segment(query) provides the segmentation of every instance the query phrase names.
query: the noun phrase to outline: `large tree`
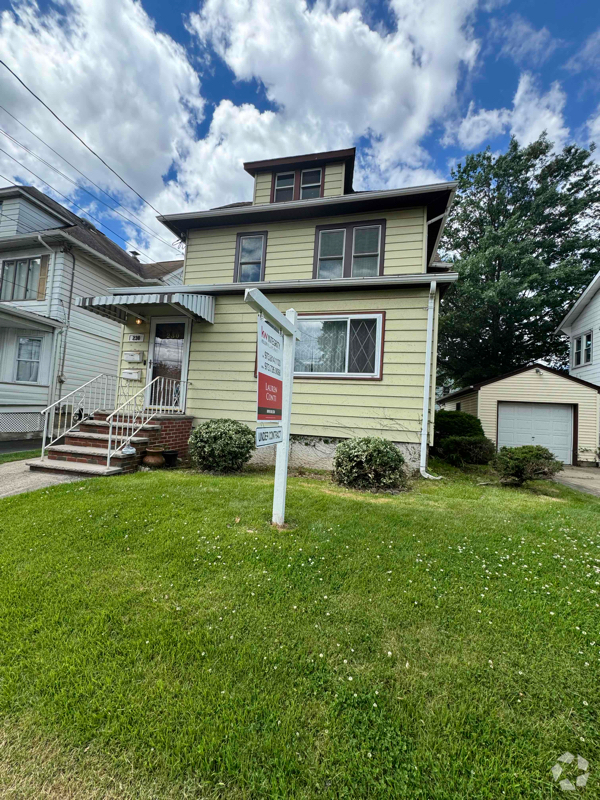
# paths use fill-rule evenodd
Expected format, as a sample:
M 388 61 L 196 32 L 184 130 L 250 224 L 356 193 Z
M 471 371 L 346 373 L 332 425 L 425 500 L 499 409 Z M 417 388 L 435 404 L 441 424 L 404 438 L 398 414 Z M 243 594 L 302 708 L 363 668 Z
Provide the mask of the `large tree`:
M 470 155 L 452 171 L 459 187 L 440 248 L 461 277 L 443 299 L 440 323 L 439 370 L 442 380 L 461 387 L 501 374 L 541 358 L 557 365 L 568 363 L 567 341 L 554 333 L 566 311 L 600 268 L 600 166 L 593 161 L 592 151 L 572 144 L 557 153 L 545 135 L 524 148 L 513 137 L 506 153 L 498 155 L 488 150 Z

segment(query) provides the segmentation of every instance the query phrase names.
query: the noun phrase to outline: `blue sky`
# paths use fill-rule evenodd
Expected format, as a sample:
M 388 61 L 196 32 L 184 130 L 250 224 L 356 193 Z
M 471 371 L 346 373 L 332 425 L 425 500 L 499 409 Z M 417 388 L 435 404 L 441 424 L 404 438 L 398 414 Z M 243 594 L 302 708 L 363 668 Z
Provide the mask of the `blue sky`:
M 511 134 L 526 144 L 546 129 L 558 147 L 572 141 L 586 146 L 594 138 L 600 140 L 600 4 L 586 0 L 570 3 L 504 0 L 396 0 L 368 2 L 361 0 L 219 0 L 164 2 L 160 0 L 80 0 L 43 2 L 0 2 L 0 47 L 4 59 L 32 88 L 150 202 L 163 213 L 204 208 L 251 197 L 252 181 L 242 170 L 242 161 L 357 145 L 356 188 L 394 187 L 446 179 L 457 160 L 488 145 L 495 151 L 504 150 Z M 96 190 L 0 108 L 0 128 L 79 182 L 78 189 L 4 136 L 1 146 L 22 165 L 0 152 L 0 173 L 11 181 L 34 184 L 51 193 L 47 186 L 30 174 L 28 167 L 130 243 L 103 229 L 126 248 L 136 247 L 151 259 L 175 257 L 176 252 L 122 221 L 83 190 Z M 0 79 L 0 104 L 103 188 L 161 237 L 171 237 L 155 220 L 155 213 L 118 181 L 5 72 Z

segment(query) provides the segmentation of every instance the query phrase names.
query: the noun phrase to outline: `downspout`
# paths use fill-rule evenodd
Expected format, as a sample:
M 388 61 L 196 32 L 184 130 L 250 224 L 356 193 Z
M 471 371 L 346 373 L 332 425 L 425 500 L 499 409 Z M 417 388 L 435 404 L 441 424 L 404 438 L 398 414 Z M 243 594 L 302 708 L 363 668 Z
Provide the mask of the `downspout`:
M 70 325 L 75 273 L 75 254 L 72 248 L 66 247 L 64 253 L 71 253 L 72 261 L 72 270 L 70 282 L 68 303 L 66 323 L 64 328 L 63 337 L 61 362 L 59 370 L 58 382 L 60 383 L 59 400 L 62 398 L 62 388 L 65 382 L 64 371 L 66 358 L 66 354 Z
M 437 284 L 434 279 L 430 285 L 427 318 L 425 371 L 424 385 L 421 440 L 420 463 L 420 473 L 423 478 L 437 480 L 441 479 L 430 474 L 426 471 L 430 400 L 432 356 L 433 346 L 434 318 L 435 304 Z

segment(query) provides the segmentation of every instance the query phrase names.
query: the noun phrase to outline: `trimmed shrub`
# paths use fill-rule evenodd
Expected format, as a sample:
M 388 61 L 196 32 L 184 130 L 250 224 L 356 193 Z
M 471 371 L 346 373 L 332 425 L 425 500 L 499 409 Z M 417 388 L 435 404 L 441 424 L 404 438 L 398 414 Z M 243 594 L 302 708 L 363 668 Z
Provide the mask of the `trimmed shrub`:
M 337 483 L 352 488 L 366 490 L 391 490 L 406 487 L 407 481 L 404 458 L 394 443 L 379 437 L 351 438 L 342 442 L 336 448 L 333 464 L 333 478 Z
M 199 469 L 224 473 L 240 471 L 250 458 L 255 446 L 255 434 L 247 425 L 231 419 L 216 419 L 202 423 L 192 431 L 189 441 L 189 456 L 193 465 Z
M 484 432 L 480 420 L 476 416 L 460 411 L 450 411 L 440 410 L 435 413 L 434 426 L 434 447 L 440 447 L 442 441 L 451 436 L 457 436 L 484 437 Z
M 555 458 L 553 454 L 546 448 L 538 445 L 527 445 L 511 448 L 503 446 L 493 460 L 492 465 L 504 483 L 511 483 L 521 486 L 525 481 L 549 478 L 563 469 L 563 464 Z
M 455 466 L 461 467 L 467 464 L 474 464 L 483 465 L 487 464 L 494 458 L 496 451 L 495 445 L 491 440 L 484 436 L 449 436 L 443 440 L 440 449 L 440 456 L 449 463 Z

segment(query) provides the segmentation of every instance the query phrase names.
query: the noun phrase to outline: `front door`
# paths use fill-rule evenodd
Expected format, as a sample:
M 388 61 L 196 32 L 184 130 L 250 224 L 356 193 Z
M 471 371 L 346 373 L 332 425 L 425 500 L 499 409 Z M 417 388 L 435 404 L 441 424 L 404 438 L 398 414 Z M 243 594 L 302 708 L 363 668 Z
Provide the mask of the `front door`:
M 149 345 L 147 382 L 152 384 L 149 388 L 146 402 L 148 406 L 168 410 L 185 409 L 185 401 L 190 339 L 191 320 L 183 317 L 158 317 L 151 320 L 150 338 Z

